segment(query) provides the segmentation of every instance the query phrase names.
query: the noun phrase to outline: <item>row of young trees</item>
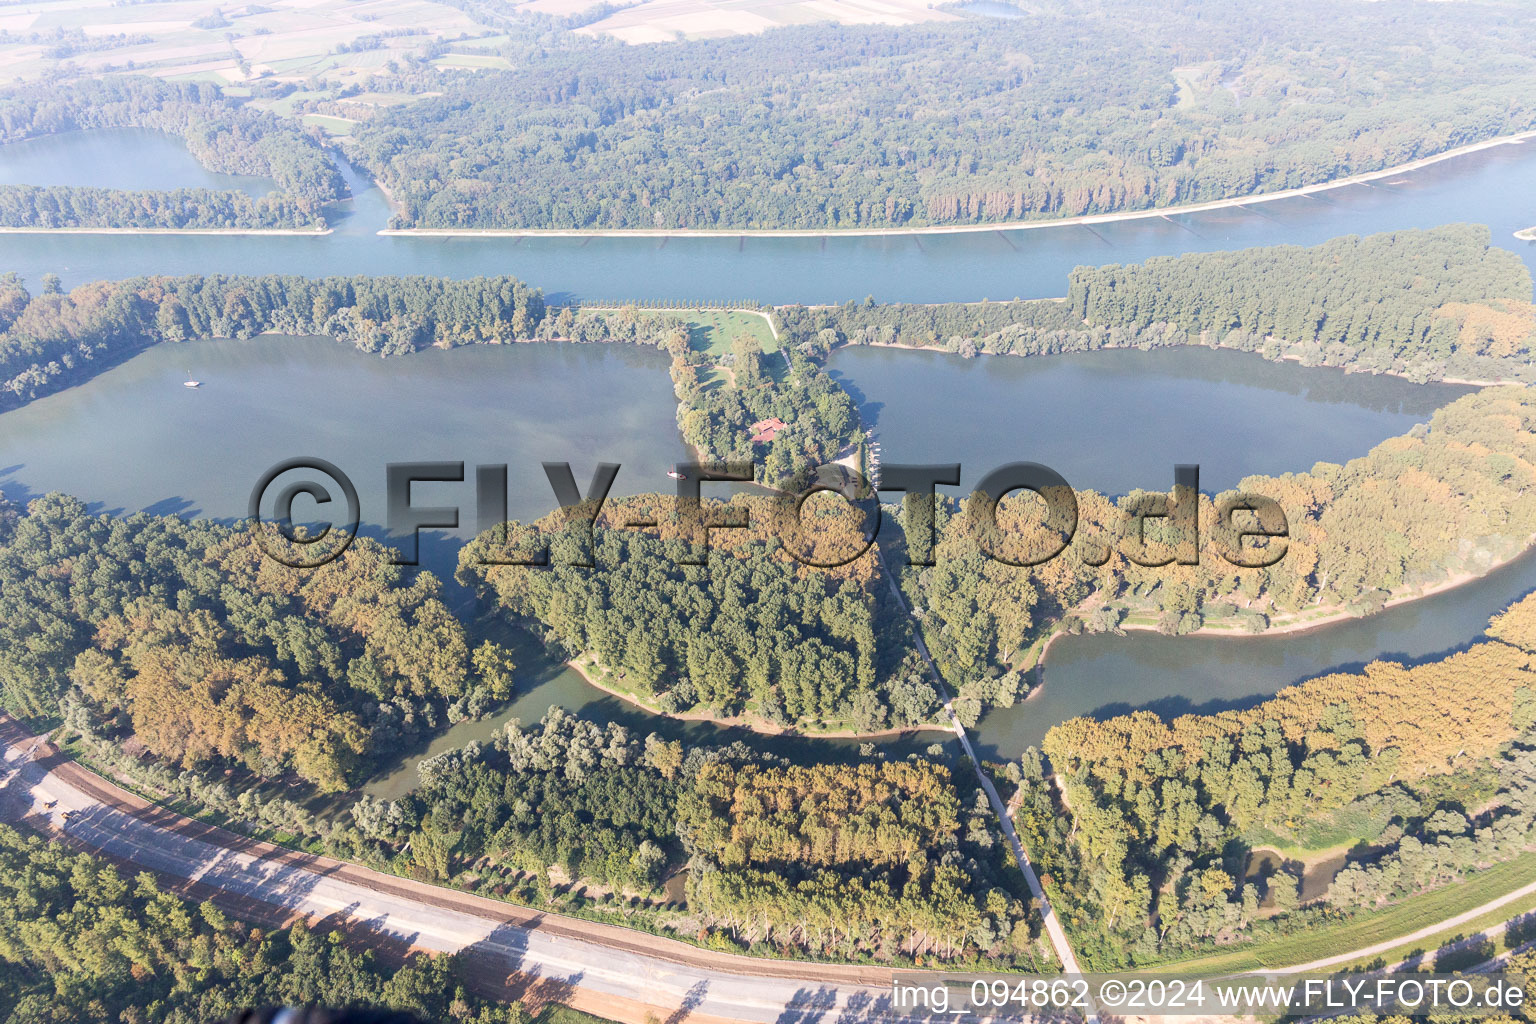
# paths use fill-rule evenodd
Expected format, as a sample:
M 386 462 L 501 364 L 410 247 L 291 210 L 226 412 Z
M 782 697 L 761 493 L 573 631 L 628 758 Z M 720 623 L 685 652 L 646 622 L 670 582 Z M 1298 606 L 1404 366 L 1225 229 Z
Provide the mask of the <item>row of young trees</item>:
M 87 225 L 58 222 L 69 217 L 99 219 L 101 227 L 308 227 L 324 222 L 323 207 L 350 195 L 343 177 L 316 137 L 269 112 L 258 111 L 226 99 L 215 84 L 204 82 L 174 82 L 139 76 L 112 76 L 23 85 L 0 94 L 0 144 L 67 131 L 129 127 L 153 128 L 180 137 L 197 160 L 212 171 L 272 178 L 278 190 L 261 201 L 236 191 L 176 190 L 166 193 L 136 193 L 80 188 L 51 188 L 39 196 L 7 190 L 4 222 L 10 226 L 62 227 Z M 276 223 L 228 223 L 234 213 L 245 219 L 281 220 Z M 145 223 L 173 218 L 181 223 Z
M 1165 721 L 1145 712 L 1101 722 L 1078 718 L 1052 729 L 1043 746 L 1062 788 L 1062 806 L 1055 805 L 1039 754 L 1032 753 L 1011 771 L 1024 796 L 1017 820 L 1021 837 L 1056 879 L 1069 924 L 1099 964 L 1150 963 L 1210 944 L 1261 941 L 1454 882 L 1472 872 L 1536 849 L 1536 809 L 1528 796 L 1536 760 L 1530 729 L 1536 721 L 1536 599 L 1528 598 L 1494 619 L 1484 640 L 1448 658 L 1411 667 L 1376 662 L 1357 674 L 1335 674 L 1300 684 L 1251 709 Z M 1296 877 L 1284 871 L 1267 880 L 1244 879 L 1246 850 L 1272 841 L 1294 846 L 1311 842 L 1323 847 L 1349 841 L 1375 845 L 1370 860 L 1342 870 L 1321 902 L 1298 909 Z M 1280 912 L 1256 920 L 1261 896 Z
M 147 872 L 128 879 L 108 862 L 0 824 L 0 1012 L 10 1021 L 71 1021 L 93 1024 L 157 1021 L 166 1024 L 205 1024 L 268 1007 L 323 1006 L 334 1012 L 395 1011 L 425 1021 L 461 1020 L 468 1024 L 525 1024 L 531 1017 L 521 1004 L 490 1003 L 467 990 L 458 959 L 417 954 L 403 964 L 388 963 L 343 943 L 340 933 L 312 930 L 303 923 L 270 931 L 238 923 L 211 903 L 194 903 L 162 890 Z
M 342 557 L 317 571 L 292 570 L 264 556 L 245 529 L 143 513 L 123 518 L 90 514 L 79 500 L 49 494 L 25 509 L 0 508 L 0 704 L 20 717 L 86 715 L 99 728 L 135 738 L 154 754 L 185 766 L 234 765 L 266 778 L 292 771 L 325 791 L 347 789 L 368 752 L 421 713 L 470 700 L 475 689 L 496 684 L 473 675 L 464 629 L 438 598 L 438 580 L 424 572 L 407 578 L 382 546 L 362 538 Z
M 122 359 L 151 344 L 214 337 L 248 338 L 264 332 L 328 336 L 368 352 L 394 356 L 433 346 L 510 342 L 532 336 L 545 314 L 543 294 L 510 276 L 453 280 L 421 276 L 305 278 L 285 275 L 148 277 L 84 285 L 63 294 L 55 281 L 45 281 L 41 294 L 33 296 L 13 273 L 0 278 L 0 408 L 21 404 Z
M 690 878 L 690 906 L 744 940 L 788 942 L 820 952 L 930 955 L 949 960 L 969 947 L 989 957 L 1036 968 L 1040 964 L 1026 902 L 1004 885 L 1000 869 L 1004 847 L 979 789 L 972 801 L 961 801 L 958 782 L 943 765 L 915 757 L 912 761 L 847 765 L 771 766 L 717 762 L 704 765 L 680 807 L 680 830 L 695 855 Z
M 1023 19 L 969 18 L 955 23 L 906 26 L 797 26 L 767 33 L 636 48 L 573 36 L 507 42 L 513 71 L 444 73 L 425 99 L 385 110 L 356 131 L 353 150 L 401 203 L 400 226 L 445 228 L 836 228 L 994 222 L 1117 211 L 1219 199 L 1314 183 L 1388 166 L 1536 124 L 1527 88 L 1533 65 L 1528 12 L 1479 3 L 1476 18 L 1457 18 L 1439 8 L 1358 9 L 1309 0 L 1294 11 L 1121 0 L 1038 5 Z
M 691 747 L 650 734 L 642 740 L 620 725 L 585 722 L 556 707 L 531 729 L 512 722 L 486 745 L 472 744 L 421 763 L 421 788 L 397 800 L 363 798 L 351 809 L 362 857 L 432 880 L 497 879 L 509 868 L 535 877 L 534 891 L 547 887 L 551 868 L 567 879 L 600 885 L 627 898 L 655 896 L 669 877 L 687 868 L 687 917 L 664 922 L 710 938 L 718 948 L 896 960 L 931 957 L 1034 969 L 1049 963 L 1016 876 L 1006 871 L 1007 852 L 979 790 L 964 798 L 962 784 L 941 763 L 914 755 L 907 760 L 793 764 L 739 742 L 721 747 Z

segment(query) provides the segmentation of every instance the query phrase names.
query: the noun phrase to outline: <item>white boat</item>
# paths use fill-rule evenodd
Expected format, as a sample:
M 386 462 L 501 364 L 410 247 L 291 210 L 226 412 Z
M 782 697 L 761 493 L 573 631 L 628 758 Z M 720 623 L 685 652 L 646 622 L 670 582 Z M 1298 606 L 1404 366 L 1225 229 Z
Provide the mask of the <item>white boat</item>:
M 681 480 L 686 479 L 685 475 L 675 470 L 668 470 L 666 475 L 673 479 Z
M 199 381 L 193 380 L 188 380 L 183 383 L 183 387 L 197 389 L 201 386 Z

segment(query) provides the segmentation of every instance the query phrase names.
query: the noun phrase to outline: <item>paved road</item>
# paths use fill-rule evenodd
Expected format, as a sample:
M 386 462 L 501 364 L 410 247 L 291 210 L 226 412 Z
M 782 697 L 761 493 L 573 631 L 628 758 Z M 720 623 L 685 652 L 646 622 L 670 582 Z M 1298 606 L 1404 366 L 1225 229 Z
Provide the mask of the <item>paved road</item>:
M 27 822 L 134 867 L 150 869 L 164 877 L 198 883 L 199 891 L 265 911 L 268 918 L 324 917 L 367 929 L 385 945 L 446 952 L 467 951 L 476 986 L 497 993 L 518 993 L 531 983 L 537 995 L 631 1024 L 645 1024 L 648 1014 L 667 1024 L 741 1022 L 785 1024 L 859 1024 L 864 1021 L 918 1021 L 919 1017 L 892 1014 L 889 969 L 765 960 L 717 953 L 626 929 L 540 913 L 320 857 L 295 853 L 187 819 L 136 797 L 63 757 L 44 741 L 0 715 L 0 820 Z

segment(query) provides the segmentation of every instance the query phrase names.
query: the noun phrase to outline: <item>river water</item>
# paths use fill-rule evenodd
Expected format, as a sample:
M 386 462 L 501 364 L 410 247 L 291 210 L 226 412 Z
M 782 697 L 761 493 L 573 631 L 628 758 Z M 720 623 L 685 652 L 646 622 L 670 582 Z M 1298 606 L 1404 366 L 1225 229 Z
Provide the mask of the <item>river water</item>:
M 616 494 L 659 489 L 666 467 L 683 455 L 664 357 L 632 347 L 537 345 L 466 348 L 381 361 L 323 339 L 259 339 L 156 347 L 80 385 L 0 417 L 0 486 L 11 498 L 64 489 L 111 511 L 142 509 L 232 519 L 243 515 L 251 485 L 266 466 L 293 455 L 318 455 L 340 465 L 357 483 L 367 530 L 381 535 L 385 463 L 418 459 L 510 463 L 512 516 L 537 517 L 552 506 L 538 461 L 571 461 L 580 480 L 597 460 L 621 462 Z M 353 176 L 356 197 L 329 237 L 0 235 L 0 270 L 17 269 L 33 281 L 51 269 L 70 282 L 154 272 L 517 274 L 559 296 L 839 301 L 872 293 L 881 300 L 931 301 L 1062 294 L 1072 265 L 1139 260 L 1151 255 L 1285 242 L 1314 243 L 1336 235 L 1473 220 L 1494 225 L 1494 240 L 1531 259 L 1532 248 L 1509 234 L 1536 221 L 1536 146 L 1502 146 L 1391 180 L 1248 208 L 1096 226 L 900 239 L 410 239 L 375 235 L 388 213 L 377 190 Z M 882 442 L 886 461 L 962 461 L 968 482 L 1005 461 L 1046 461 L 1076 485 L 1115 494 L 1137 487 L 1167 488 L 1174 462 L 1199 462 L 1207 491 L 1229 486 L 1245 473 L 1303 471 L 1319 460 L 1343 461 L 1421 421 L 1464 390 L 1266 362 L 1248 354 L 1191 349 L 1025 359 L 847 348 L 829 362 Z M 1310 633 L 1258 638 L 1067 637 L 1051 647 L 1044 687 L 1026 703 L 988 714 L 975 735 L 986 756 L 1013 757 L 1064 718 L 1149 707 L 1166 713 L 1240 706 L 1322 671 L 1353 668 L 1377 658 L 1422 659 L 1467 645 L 1508 601 L 1536 588 L 1536 556 L 1453 592 Z M 163 187 L 216 180 L 162 136 L 112 132 L 113 167 L 100 167 L 98 135 L 61 136 L 0 150 L 0 181 Z M 642 729 L 720 737 L 711 727 L 659 722 L 595 691 L 524 643 L 519 698 L 494 719 L 460 724 L 436 737 L 425 754 L 488 736 L 512 716 L 533 722 L 554 702 Z M 462 529 L 426 537 L 422 563 L 446 576 L 473 523 L 473 484 L 417 485 L 415 503 L 459 505 Z M 413 784 L 415 750 L 370 789 L 391 796 Z M 206 382 L 197 392 L 179 387 L 187 372 Z M 900 741 L 894 751 L 931 742 L 933 735 Z M 775 740 L 790 755 L 803 746 Z
M 34 280 L 55 271 L 68 283 L 155 273 L 429 274 L 453 277 L 508 273 L 542 287 L 554 299 L 756 300 L 777 303 L 836 303 L 872 295 L 880 301 L 932 302 L 1063 295 L 1073 266 L 1143 261 L 1150 256 L 1283 243 L 1315 244 L 1336 236 L 1468 221 L 1489 224 L 1498 243 L 1515 247 L 1530 262 L 1535 249 L 1510 235 L 1536 221 L 1536 143 L 1498 146 L 1380 182 L 1237 208 L 1094 225 L 920 236 L 771 238 L 421 238 L 376 236 L 388 219 L 388 206 L 376 187 L 348 169 L 355 198 L 345 205 L 332 236 L 254 238 L 184 235 L 97 236 L 60 234 L 0 236 L 0 266 Z M 161 176 L 186 175 L 181 184 L 205 184 L 205 173 L 183 152 L 179 165 L 146 132 L 119 135 L 110 162 L 98 159 L 90 132 L 29 141 L 21 157 L 0 151 L 0 167 L 22 164 L 34 183 L 106 184 L 126 166 L 153 166 Z

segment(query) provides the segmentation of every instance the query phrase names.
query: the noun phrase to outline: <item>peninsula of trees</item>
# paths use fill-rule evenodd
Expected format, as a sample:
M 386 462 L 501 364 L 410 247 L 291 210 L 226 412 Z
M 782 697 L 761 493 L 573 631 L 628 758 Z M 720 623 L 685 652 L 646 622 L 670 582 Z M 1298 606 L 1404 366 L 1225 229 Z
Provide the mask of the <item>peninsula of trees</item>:
M 427 228 L 780 228 L 823 229 L 993 223 L 1136 210 L 1244 196 L 1334 180 L 1536 127 L 1529 86 L 1536 71 L 1529 11 L 1487 2 L 1459 8 L 1339 6 L 1316 0 L 1285 8 L 1112 0 L 1071 3 L 1032 4 L 1029 17 L 895 28 L 806 26 L 730 38 L 630 47 L 568 35 L 507 43 L 508 71 L 443 72 L 412 83 L 437 94 L 380 112 L 356 128 L 350 151 L 386 185 L 399 207 L 395 226 Z
M 1289 520 L 1285 555 L 1265 568 L 1240 568 L 1202 548 L 1199 564 L 1146 567 L 1128 557 L 1173 557 L 1174 546 L 1187 539 L 1169 521 L 1148 520 L 1144 546 L 1124 530 L 1123 505 L 1138 500 L 1135 493 L 1115 502 L 1093 492 L 1078 492 L 1079 525 L 1071 547 L 1046 563 L 1026 571 L 985 557 L 970 515 L 941 507 L 935 566 L 900 569 L 908 599 L 921 616 L 923 633 L 941 671 L 959 692 L 956 708 L 963 720 L 973 719 L 1032 646 L 1055 630 L 1106 632 L 1120 628 L 1127 617 L 1140 615 L 1167 634 L 1183 634 L 1214 623 L 1248 632 L 1327 615 L 1367 615 L 1390 600 L 1479 575 L 1526 549 L 1536 531 L 1536 404 L 1527 388 L 1500 387 L 1474 392 L 1438 410 L 1430 422 L 1343 465 L 1319 463 L 1308 473 L 1245 477 L 1234 490 L 1277 500 Z M 1012 510 L 1006 500 L 999 520 L 1023 542 L 1051 539 L 1041 528 L 1037 498 Z M 1200 537 L 1212 536 L 1216 496 L 1199 500 Z M 1015 687 L 1003 686 L 1011 702 Z
M 1398 375 L 1420 382 L 1445 378 L 1536 382 L 1536 313 L 1530 272 L 1515 253 L 1491 245 L 1491 232 L 1482 225 L 1456 224 L 1433 228 L 1337 238 L 1313 247 L 1277 246 L 1149 259 L 1145 264 L 1076 267 L 1069 276 L 1068 299 L 922 305 L 851 303 L 835 307 L 782 307 L 776 311 L 792 343 L 808 351 L 824 351 L 841 344 L 896 344 L 954 352 L 968 357 L 983 354 L 1041 355 L 1132 347 L 1146 349 L 1195 344 L 1253 351 L 1271 359 Z

